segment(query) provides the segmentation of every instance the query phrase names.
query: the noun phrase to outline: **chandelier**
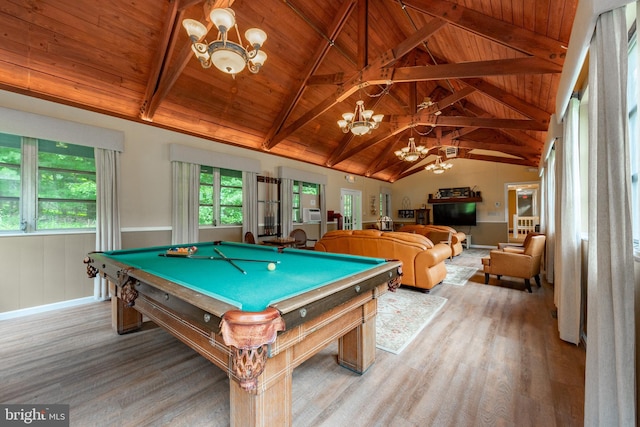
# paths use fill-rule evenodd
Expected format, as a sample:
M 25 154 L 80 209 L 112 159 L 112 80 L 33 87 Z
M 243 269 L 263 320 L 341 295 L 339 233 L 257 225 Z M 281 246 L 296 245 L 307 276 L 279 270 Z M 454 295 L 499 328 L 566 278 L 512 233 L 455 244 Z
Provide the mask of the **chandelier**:
M 450 163 L 442 162 L 441 158 L 439 155 L 436 159 L 435 163 L 429 164 L 424 168 L 428 171 L 433 171 L 434 174 L 441 174 L 452 167 L 453 165 Z
M 418 146 L 415 145 L 415 138 L 410 136 L 408 145 L 400 150 L 395 151 L 394 154 L 401 160 L 409 162 L 413 162 L 419 159 L 425 158 L 428 153 L 428 149 L 422 145 Z
M 355 135 L 360 136 L 369 133 L 373 129 L 378 128 L 379 124 L 382 120 L 384 116 L 383 114 L 378 114 L 374 115 L 374 110 L 364 110 L 364 101 L 358 100 L 356 103 L 355 111 L 342 114 L 343 119 L 336 121 L 344 133 L 348 133 L 350 131 Z
M 231 8 L 213 8 L 209 14 L 210 21 L 216 26 L 218 32 L 217 39 L 208 44 L 204 38 L 208 31 L 206 26 L 194 19 L 184 19 L 182 23 L 187 32 L 192 43 L 192 49 L 203 68 L 210 68 L 212 64 L 221 71 L 230 74 L 234 77 L 246 67 L 253 73 L 257 73 L 267 58 L 267 54 L 260 49 L 267 37 L 266 33 L 262 30 L 257 28 L 250 28 L 245 33 L 245 37 L 251 47 L 243 48 L 234 12 Z M 235 27 L 238 43 L 229 40 L 229 31 Z

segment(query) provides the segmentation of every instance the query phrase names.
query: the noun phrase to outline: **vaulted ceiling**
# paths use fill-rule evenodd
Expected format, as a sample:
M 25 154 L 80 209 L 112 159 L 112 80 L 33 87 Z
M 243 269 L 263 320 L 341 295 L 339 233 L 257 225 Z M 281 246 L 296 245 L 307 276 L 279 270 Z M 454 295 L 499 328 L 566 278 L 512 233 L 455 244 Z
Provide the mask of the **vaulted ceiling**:
M 206 2 L 194 0 L 2 0 L 0 8 L 0 88 L 230 144 L 391 182 L 423 170 L 445 147 L 455 146 L 459 158 L 538 167 L 578 0 L 213 0 Z M 263 29 L 268 36 L 263 48 L 269 57 L 257 75 L 244 71 L 233 77 L 214 68 L 203 69 L 194 57 L 181 20 L 190 17 L 210 26 L 204 10 L 232 6 L 241 33 L 252 26 Z M 336 122 L 344 112 L 352 111 L 360 98 L 370 108 L 386 116 L 379 127 L 363 137 L 343 133 Z M 414 163 L 400 161 L 393 152 L 406 146 L 410 136 L 429 149 L 429 157 Z M 216 36 L 215 28 L 205 38 L 211 42 Z

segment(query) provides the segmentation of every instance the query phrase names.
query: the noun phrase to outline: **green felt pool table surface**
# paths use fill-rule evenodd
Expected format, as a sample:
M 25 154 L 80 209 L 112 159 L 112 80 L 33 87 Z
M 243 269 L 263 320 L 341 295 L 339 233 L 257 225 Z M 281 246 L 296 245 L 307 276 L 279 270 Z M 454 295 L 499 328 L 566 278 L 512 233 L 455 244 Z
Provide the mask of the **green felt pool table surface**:
M 175 246 L 161 246 L 104 252 L 104 255 L 116 261 L 141 270 L 185 287 L 202 294 L 219 300 L 245 311 L 261 311 L 279 301 L 297 296 L 373 268 L 384 263 L 384 259 L 372 258 L 285 248 L 229 242 L 209 242 L 176 246 L 184 247 L 196 246 L 198 250 L 194 253 L 194 257 L 165 257 L 167 250 Z M 244 273 L 227 261 L 219 260 L 220 256 L 215 249 L 219 250 L 225 257 L 232 258 L 271 261 L 277 263 L 275 270 L 271 271 L 267 269 L 268 262 L 260 262 L 236 260 L 234 262 Z

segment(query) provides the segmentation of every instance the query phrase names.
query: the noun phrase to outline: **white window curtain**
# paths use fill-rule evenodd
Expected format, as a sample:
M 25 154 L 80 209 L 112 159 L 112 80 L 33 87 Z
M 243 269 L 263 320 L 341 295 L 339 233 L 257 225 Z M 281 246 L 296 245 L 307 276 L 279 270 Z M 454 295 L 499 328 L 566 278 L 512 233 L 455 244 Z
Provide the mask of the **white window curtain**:
M 289 236 L 289 235 L 293 228 L 293 189 L 294 179 L 282 178 L 281 181 L 281 201 L 280 205 L 281 209 L 282 233 L 283 236 Z
M 599 15 L 591 42 L 589 65 L 589 224 L 587 327 L 588 334 L 585 387 L 585 426 L 631 426 L 636 424 L 635 387 L 635 341 L 633 251 L 631 236 L 629 148 L 626 107 L 627 67 L 627 33 L 624 7 Z
M 199 204 L 200 166 L 196 164 L 176 161 L 172 161 L 172 168 L 172 244 L 197 243 L 199 238 Z
M 94 148 L 94 154 L 96 170 L 96 251 L 104 251 L 121 249 L 121 239 L 119 205 L 120 177 L 120 151 L 98 148 Z M 105 300 L 110 299 L 107 280 L 98 275 L 94 280 L 94 297 L 98 300 Z
M 579 142 L 579 99 L 572 98 L 569 103 L 564 118 L 564 136 L 555 142 L 556 164 L 556 220 L 554 297 L 558 312 L 558 325 L 559 335 L 562 340 L 576 344 L 580 342 L 581 264 L 580 207 Z
M 546 161 L 546 165 L 544 169 L 544 190 L 543 216 L 544 218 L 542 231 L 546 236 L 545 269 L 545 275 L 548 283 L 554 284 L 554 265 L 555 243 L 555 191 L 555 150 L 551 149 Z
M 258 234 L 258 221 L 257 214 L 258 210 L 257 181 L 257 173 L 245 171 L 243 174 L 243 216 L 242 235 L 244 236 L 247 232 L 251 232 L 256 238 Z
M 326 184 L 320 184 L 319 187 L 320 205 L 321 213 L 320 236 L 321 238 L 327 231 L 327 213 L 326 190 Z

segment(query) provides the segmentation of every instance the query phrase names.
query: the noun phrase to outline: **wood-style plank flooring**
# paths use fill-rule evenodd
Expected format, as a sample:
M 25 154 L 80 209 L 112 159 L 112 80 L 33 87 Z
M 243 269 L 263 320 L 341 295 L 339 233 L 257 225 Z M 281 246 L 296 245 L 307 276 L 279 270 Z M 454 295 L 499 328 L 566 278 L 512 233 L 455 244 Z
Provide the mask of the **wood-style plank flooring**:
M 483 275 L 479 272 L 464 286 L 440 285 L 431 292 L 448 299 L 446 305 L 412 343 L 399 356 L 378 350 L 376 363 L 362 377 L 336 365 L 337 345 L 330 346 L 295 370 L 293 377 L 293 413 L 295 426 L 581 426 L 583 416 L 585 350 L 558 339 L 557 323 L 553 316 L 553 290 L 546 282 L 541 289 L 533 285 L 533 295 L 523 292 L 523 282 L 491 279 L 490 285 L 483 285 Z M 110 329 L 110 303 L 96 303 L 0 322 L 0 403 L 70 403 L 71 426 L 226 426 L 229 422 L 228 380 L 223 372 L 164 331 L 151 325 L 141 332 L 119 336 Z

